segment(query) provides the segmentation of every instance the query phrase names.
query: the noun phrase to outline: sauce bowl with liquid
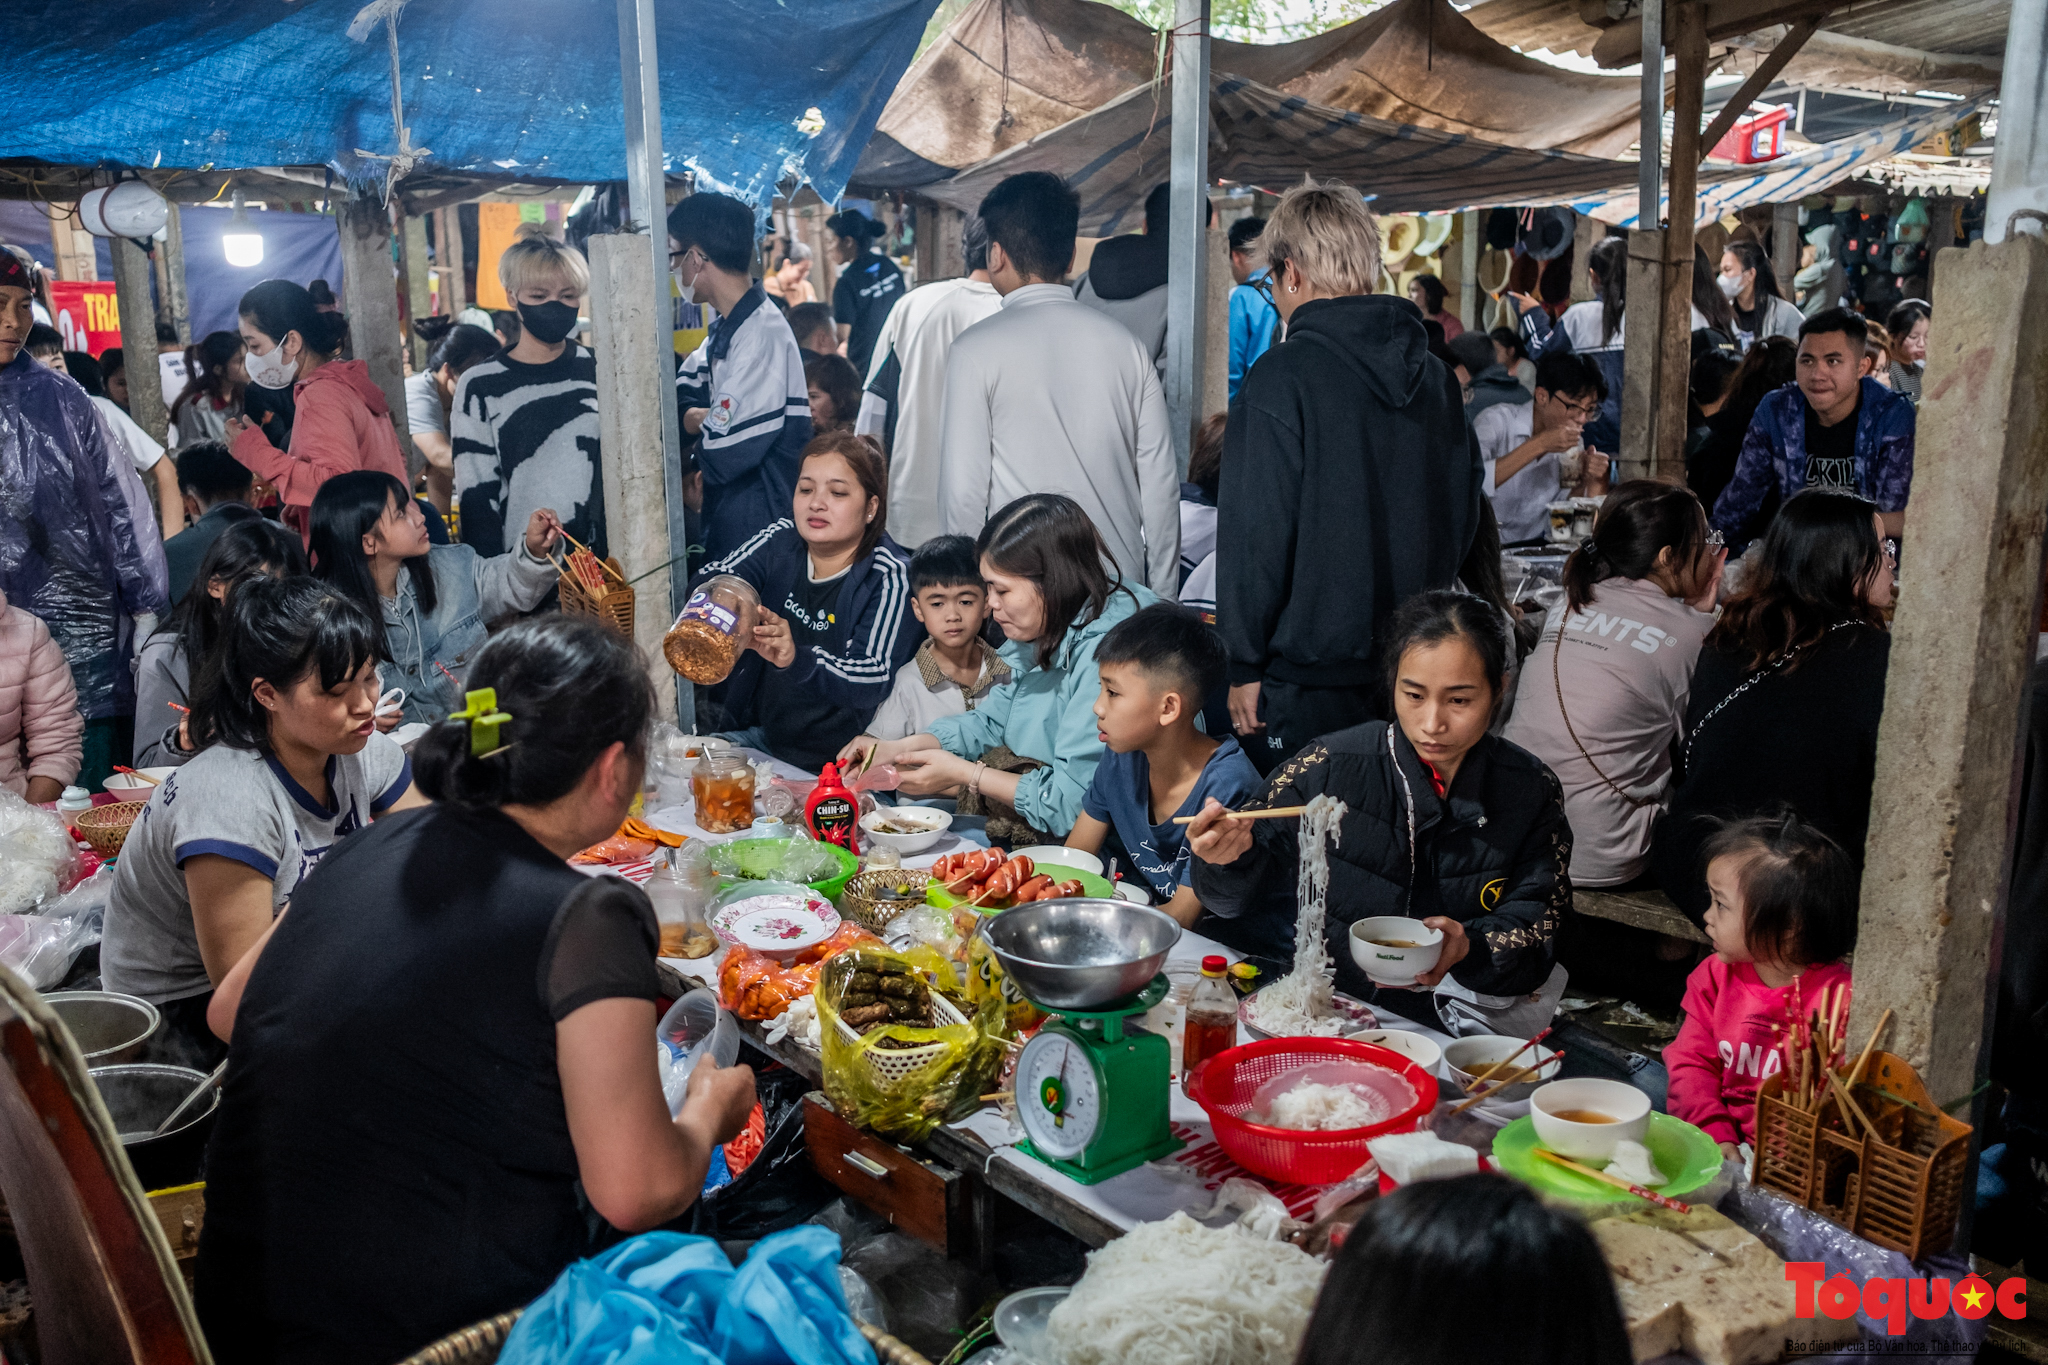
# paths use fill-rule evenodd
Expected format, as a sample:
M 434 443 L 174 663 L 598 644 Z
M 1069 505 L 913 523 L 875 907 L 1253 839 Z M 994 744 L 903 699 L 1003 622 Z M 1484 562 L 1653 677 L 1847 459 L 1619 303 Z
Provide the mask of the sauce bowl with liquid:
M 1576 1078 L 1548 1083 L 1536 1089 L 1530 1098 L 1530 1116 L 1538 1141 L 1557 1154 L 1598 1166 L 1612 1159 L 1616 1143 L 1625 1139 L 1641 1143 L 1648 1127 L 1651 1104 L 1648 1094 L 1623 1082 L 1594 1078 Z
M 1434 969 L 1442 954 L 1443 932 L 1426 926 L 1419 920 L 1398 916 L 1379 916 L 1359 920 L 1350 925 L 1349 938 L 1352 957 L 1361 970 L 1378 985 L 1414 987 L 1415 977 Z

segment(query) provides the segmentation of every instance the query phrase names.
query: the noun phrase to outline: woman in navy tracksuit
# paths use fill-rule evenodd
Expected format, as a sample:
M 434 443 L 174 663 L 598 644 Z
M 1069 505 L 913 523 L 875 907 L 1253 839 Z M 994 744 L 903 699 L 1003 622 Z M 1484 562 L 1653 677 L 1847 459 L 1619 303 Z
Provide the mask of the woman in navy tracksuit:
M 704 572 L 733 574 L 752 584 L 762 600 L 760 619 L 747 652 L 715 696 L 726 709 L 730 737 L 807 770 L 819 769 L 860 733 L 890 690 L 896 672 L 913 654 L 923 631 L 912 611 L 907 554 L 885 534 L 885 467 L 870 441 L 843 431 L 819 436 L 803 449 L 790 518 L 766 526 Z

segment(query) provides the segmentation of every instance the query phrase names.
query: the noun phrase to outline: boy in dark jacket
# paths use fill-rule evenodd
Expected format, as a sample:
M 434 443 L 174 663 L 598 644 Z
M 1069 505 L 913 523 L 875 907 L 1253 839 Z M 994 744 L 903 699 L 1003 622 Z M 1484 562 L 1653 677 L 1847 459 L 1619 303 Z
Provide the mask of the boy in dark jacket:
M 1229 654 L 1230 718 L 1262 772 L 1313 739 L 1382 715 L 1375 642 L 1396 605 L 1418 592 L 1454 583 L 1478 524 L 1482 466 L 1454 373 L 1430 353 L 1420 311 L 1406 299 L 1367 293 L 1378 271 L 1378 230 L 1358 196 L 1340 186 L 1303 186 L 1289 192 L 1258 239 L 1287 332 L 1252 368 L 1230 412 L 1219 496 L 1217 622 Z

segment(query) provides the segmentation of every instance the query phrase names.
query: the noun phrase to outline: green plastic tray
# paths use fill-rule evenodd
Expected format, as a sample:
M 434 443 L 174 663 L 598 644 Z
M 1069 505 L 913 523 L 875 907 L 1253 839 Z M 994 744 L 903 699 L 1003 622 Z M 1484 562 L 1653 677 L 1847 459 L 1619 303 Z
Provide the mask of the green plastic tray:
M 1537 1157 L 1533 1153 L 1539 1145 L 1531 1118 L 1524 1116 L 1508 1124 L 1494 1139 L 1493 1154 L 1503 1170 L 1542 1192 L 1586 1202 L 1607 1202 L 1628 1196 L 1617 1188 Z M 1653 1192 L 1676 1198 L 1705 1186 L 1722 1168 L 1722 1154 L 1717 1143 L 1700 1129 L 1663 1112 L 1652 1112 L 1644 1141 L 1661 1171 L 1676 1172 L 1668 1183 L 1653 1188 Z
M 750 873 L 756 873 L 756 878 L 720 879 L 729 882 L 771 878 L 773 870 L 789 842 L 787 837 L 733 840 L 726 846 L 733 849 L 741 867 Z M 839 863 L 840 872 L 832 878 L 808 883 L 811 888 L 836 904 L 837 899 L 858 867 L 858 858 L 836 844 L 824 843 Z
M 1052 876 L 1055 881 L 1077 880 L 1081 883 L 1084 895 L 1091 897 L 1108 898 L 1115 896 L 1115 888 L 1108 880 L 1080 869 L 1051 863 L 1038 865 L 1038 870 Z M 956 897 L 943 890 L 939 882 L 935 880 L 928 884 L 926 902 L 940 909 L 949 909 L 963 900 L 972 898 L 964 896 Z M 991 907 L 991 911 L 1007 907 Z

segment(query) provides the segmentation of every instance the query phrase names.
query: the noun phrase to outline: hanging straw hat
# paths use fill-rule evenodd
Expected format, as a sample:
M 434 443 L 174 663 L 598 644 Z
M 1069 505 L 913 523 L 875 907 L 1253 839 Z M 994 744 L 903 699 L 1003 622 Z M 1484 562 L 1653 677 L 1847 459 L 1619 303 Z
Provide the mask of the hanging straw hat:
M 1455 216 L 1450 214 L 1430 214 L 1421 216 L 1421 237 L 1414 249 L 1414 255 L 1429 257 L 1435 256 L 1449 239 L 1455 224 Z
M 1382 264 L 1391 275 L 1399 272 L 1422 239 L 1424 231 L 1422 219 L 1415 215 L 1389 215 L 1382 219 Z

